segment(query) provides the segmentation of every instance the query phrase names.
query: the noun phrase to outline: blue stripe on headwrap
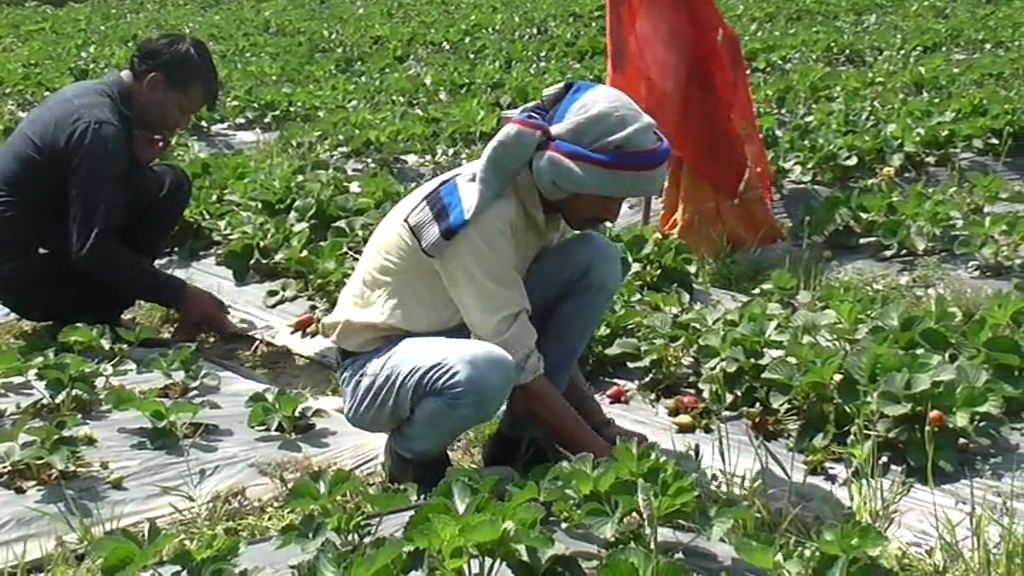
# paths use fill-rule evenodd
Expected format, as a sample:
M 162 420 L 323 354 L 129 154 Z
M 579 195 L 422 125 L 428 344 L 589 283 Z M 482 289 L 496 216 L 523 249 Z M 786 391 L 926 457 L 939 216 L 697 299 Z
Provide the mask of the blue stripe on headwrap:
M 634 171 L 639 172 L 657 169 L 668 160 L 671 154 L 671 147 L 662 134 L 658 134 L 659 144 L 652 149 L 640 151 L 606 151 L 590 150 L 568 142 L 552 138 L 550 127 L 563 121 L 570 110 L 585 94 L 599 85 L 592 82 L 576 81 L 565 96 L 556 106 L 549 122 L 546 118 L 549 113 L 542 103 L 526 108 L 513 118 L 511 123 L 538 131 L 544 135 L 546 141 L 539 146 L 537 150 L 550 150 L 573 161 L 586 163 L 605 169 L 627 172 Z
M 659 144 L 655 147 L 647 150 L 637 151 L 601 151 L 591 150 L 560 140 L 551 140 L 544 147 L 575 162 L 581 162 L 597 166 L 605 169 L 626 172 L 639 172 L 657 169 L 667 161 L 671 154 L 671 148 L 667 141 L 662 135 L 658 134 Z
M 575 81 L 569 91 L 557 106 L 550 121 L 551 126 L 561 123 L 580 98 L 598 85 L 592 82 L 582 81 Z

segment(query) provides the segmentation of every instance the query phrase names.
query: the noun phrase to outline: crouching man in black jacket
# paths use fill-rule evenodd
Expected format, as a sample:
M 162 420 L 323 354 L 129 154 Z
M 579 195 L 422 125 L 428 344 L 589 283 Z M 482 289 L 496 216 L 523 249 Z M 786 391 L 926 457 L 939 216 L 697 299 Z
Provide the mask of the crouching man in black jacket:
M 233 330 L 225 304 L 215 296 L 153 266 L 191 199 L 191 180 L 185 171 L 175 165 L 154 163 L 165 151 L 173 134 L 186 126 L 196 112 L 214 108 L 219 94 L 219 76 L 207 46 L 196 37 L 173 33 L 145 40 L 137 47 L 126 70 L 103 79 L 76 82 L 55 92 L 30 112 L 0 148 L 0 303 L 25 320 L 60 324 L 85 323 L 124 326 L 123 313 L 140 299 L 179 311 L 178 336 L 189 340 L 205 332 L 224 334 Z

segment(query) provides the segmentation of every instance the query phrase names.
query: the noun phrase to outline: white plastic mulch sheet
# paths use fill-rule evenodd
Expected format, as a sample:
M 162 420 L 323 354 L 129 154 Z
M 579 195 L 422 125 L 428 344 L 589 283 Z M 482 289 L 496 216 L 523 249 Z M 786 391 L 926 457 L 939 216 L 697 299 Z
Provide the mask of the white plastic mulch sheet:
M 117 431 L 121 427 L 137 425 L 122 414 L 91 424 L 99 440 L 94 456 L 110 461 L 114 469 L 125 476 L 125 491 L 107 489 L 94 482 L 55 491 L 33 491 L 22 497 L 0 492 L 4 513 L 0 523 L 0 559 L 6 563 L 39 557 L 51 547 L 57 534 L 70 532 L 61 526 L 60 516 L 83 519 L 91 525 L 106 529 L 169 514 L 174 506 L 189 507 L 179 496 L 169 494 L 162 486 L 207 494 L 237 486 L 269 491 L 269 482 L 251 465 L 259 459 L 295 455 L 296 443 L 289 447 L 259 439 L 260 434 L 246 428 L 243 402 L 250 393 L 266 385 L 219 367 L 224 390 L 214 398 L 225 408 L 208 416 L 232 432 L 192 451 L 187 458 L 128 447 L 135 439 Z M 799 458 L 787 453 L 779 443 L 772 446 L 780 460 L 766 460 L 738 423 L 727 426 L 727 435 L 674 435 L 667 419 L 653 407 L 635 403 L 608 407 L 609 414 L 625 426 L 648 435 L 666 449 L 690 452 L 692 444 L 699 444 L 704 466 L 761 480 L 779 500 L 802 506 L 802 510 L 828 518 L 850 504 L 847 489 L 804 474 Z M 336 365 L 335 349 L 327 339 L 292 336 L 286 325 L 307 309 L 307 302 L 296 301 L 269 310 L 263 303 L 269 284 L 236 286 L 229 271 L 209 259 L 189 264 L 168 260 L 160 266 L 222 297 L 229 305 L 233 318 L 253 335 L 329 366 Z M 918 486 L 900 504 L 901 513 L 892 532 L 909 544 L 928 544 L 936 538 L 935 511 L 960 524 L 959 531 L 966 535 L 971 529 L 962 523 L 966 515 L 964 503 L 983 494 L 995 495 L 1006 489 L 997 481 L 959 482 L 934 491 Z M 318 423 L 328 434 L 306 443 L 298 442 L 299 452 L 359 472 L 375 470 L 379 465 L 385 436 L 355 431 L 339 414 Z M 698 291 L 696 298 L 700 303 L 729 306 L 743 300 L 742 296 L 721 290 Z M 1003 466 L 1009 475 L 1016 466 L 1009 456 Z M 333 399 L 325 399 L 327 406 L 338 405 Z
M 608 413 L 624 426 L 647 435 L 668 450 L 683 451 L 683 446 L 699 445 L 703 463 L 723 472 L 763 480 L 780 503 L 801 504 L 804 511 L 828 518 L 851 504 L 847 486 L 806 474 L 800 458 L 787 451 L 780 441 L 768 445 L 778 459 L 764 457 L 765 451 L 757 449 L 742 423 L 728 423 L 720 436 L 702 434 L 680 435 L 674 433 L 666 415 L 657 413 L 660 408 L 640 403 L 607 406 Z M 940 531 L 935 516 L 953 521 L 962 536 L 970 535 L 971 528 L 966 522 L 969 504 L 978 504 L 987 499 L 986 505 L 993 506 L 1003 499 L 1017 498 L 1008 487 L 1014 484 L 1018 467 L 1016 454 L 1009 454 L 995 465 L 1002 478 L 991 480 L 964 480 L 938 487 L 935 491 L 916 484 L 899 505 L 900 513 L 892 529 L 893 535 L 909 545 L 926 546 L 933 542 Z M 239 319 L 254 325 L 254 332 L 267 340 L 290 349 L 299 355 L 334 366 L 335 358 L 331 342 L 321 338 L 305 339 L 290 335 L 286 326 L 288 321 L 304 311 L 307 303 L 296 302 L 271 310 L 262 307 L 261 301 L 269 285 L 258 285 L 235 288 L 229 272 L 210 261 L 201 261 L 177 273 L 223 296 Z M 706 305 L 735 306 L 745 300 L 745 296 L 717 289 L 706 291 L 698 289 L 694 300 Z M 890 480 L 884 480 L 879 488 L 882 492 L 891 490 Z M 1012 500 L 1011 505 L 1024 509 L 1024 500 Z
M 208 363 L 207 368 L 219 376 L 219 390 L 204 396 L 222 406 L 199 414 L 198 420 L 218 427 L 200 440 L 186 441 L 182 450 L 152 450 L 133 430 L 147 424 L 145 417 L 135 411 L 111 412 L 86 423 L 98 442 L 85 451 L 89 463 L 109 462 L 109 469 L 98 474 L 115 474 L 123 477 L 123 488 L 114 490 L 102 475 L 70 481 L 62 486 L 30 489 L 24 496 L 0 489 L 0 561 L 5 566 L 38 559 L 53 549 L 58 535 L 72 541 L 83 525 L 100 532 L 191 508 L 212 494 L 244 487 L 251 498 L 270 494 L 274 484 L 254 465 L 300 459 L 337 464 L 366 473 L 378 466 L 383 438 L 354 429 L 336 412 L 315 420 L 318 428 L 296 439 L 250 429 L 246 423 L 248 409 L 243 406 L 248 396 L 269 386 L 257 376 Z M 148 387 L 166 382 L 159 374 L 139 373 L 118 380 L 130 387 Z M 35 397 L 31 393 L 6 391 L 0 403 L 7 408 Z

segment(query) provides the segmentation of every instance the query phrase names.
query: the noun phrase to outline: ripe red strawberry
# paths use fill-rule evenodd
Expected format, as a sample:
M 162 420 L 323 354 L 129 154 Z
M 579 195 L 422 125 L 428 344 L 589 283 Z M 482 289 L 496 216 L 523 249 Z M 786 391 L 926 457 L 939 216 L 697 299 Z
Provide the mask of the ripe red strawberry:
M 626 395 L 624 390 L 620 385 L 614 385 L 606 391 L 605 395 L 610 403 L 620 403 L 624 401 Z
M 678 397 L 679 410 L 685 412 L 690 412 L 698 409 L 701 405 L 700 399 L 692 395 Z
M 315 322 L 315 317 L 311 314 L 306 313 L 294 320 L 291 326 L 293 332 L 303 332 L 310 328 Z

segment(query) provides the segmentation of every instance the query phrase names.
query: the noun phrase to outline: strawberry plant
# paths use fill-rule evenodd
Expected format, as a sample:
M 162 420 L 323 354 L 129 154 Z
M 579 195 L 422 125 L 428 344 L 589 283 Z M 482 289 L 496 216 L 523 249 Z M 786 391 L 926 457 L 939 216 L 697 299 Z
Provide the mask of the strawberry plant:
M 657 574 L 661 576 L 685 576 L 692 573 L 692 569 L 682 562 L 674 559 L 666 558 L 649 549 L 637 546 L 618 547 L 610 551 L 600 564 L 599 574 Z
M 1019 205 L 1024 199 L 1021 191 L 999 177 L 968 173 L 965 177 L 955 173 L 936 186 L 921 182 L 909 184 L 890 178 L 871 179 L 859 184 L 850 194 L 832 195 L 809 216 L 808 231 L 809 236 L 823 236 L 842 226 L 851 226 L 863 237 L 876 240 L 878 257 L 928 256 L 943 253 L 970 257 L 975 260 L 973 266 L 976 272 L 996 275 L 1019 271 L 1024 247 L 1024 231 L 1015 210 L 993 210 L 993 207 Z
M 125 529 L 101 536 L 90 545 L 90 552 L 100 558 L 100 573 L 104 576 L 118 576 L 141 573 L 145 568 L 162 559 L 166 551 L 177 540 L 177 535 L 163 529 L 154 522 L 149 522 L 141 536 L 130 530 Z
M 68 414 L 89 415 L 102 409 L 101 389 L 117 377 L 126 375 L 129 371 L 123 346 L 117 346 L 105 338 L 103 329 L 79 325 L 72 325 L 62 329 L 52 347 L 42 350 L 7 350 L 0 356 L 0 377 L 14 379 L 10 386 L 31 387 L 39 396 L 23 407 L 16 407 L 38 417 L 47 417 Z
M 840 459 L 845 449 L 866 441 L 913 471 L 934 467 L 949 472 L 1000 446 L 1006 418 L 1021 413 L 1021 346 L 1018 330 L 1024 318 L 1024 300 L 1012 293 L 993 296 L 977 309 L 968 309 L 942 293 L 913 293 L 898 297 L 884 289 L 851 292 L 837 284 L 824 286 L 814 297 L 799 289 L 790 275 L 777 271 L 747 302 L 733 309 L 698 307 L 685 310 L 672 324 L 677 357 L 691 357 L 697 369 L 692 372 L 706 401 L 700 420 L 706 425 L 715 413 L 756 409 L 757 414 L 748 418 L 753 436 L 763 438 L 786 437 L 791 448 L 805 455 L 809 469 L 818 470 L 827 461 Z M 615 343 L 610 359 L 640 356 L 643 342 L 662 342 L 666 333 L 637 318 L 629 324 L 631 344 Z M 935 435 L 936 450 L 927 457 L 921 423 L 932 408 L 946 413 L 952 425 Z M 676 364 L 671 372 L 646 379 L 647 391 L 672 399 L 676 394 L 659 383 L 681 376 Z M 683 433 L 699 427 L 690 417 L 672 423 Z M 961 450 L 960 437 L 976 449 Z
M 547 570 L 564 570 L 571 574 L 581 572 L 579 564 L 573 558 L 556 553 L 552 536 L 543 524 L 546 514 L 537 485 L 530 483 L 501 496 L 498 484 L 502 481 L 494 476 L 483 478 L 462 474 L 449 479 L 429 501 L 417 509 L 405 527 L 403 537 L 418 553 L 416 567 L 428 573 L 498 574 L 502 563 L 512 566 L 516 573 L 543 573 Z
M 950 473 L 964 460 L 957 443 L 960 437 L 967 437 L 977 446 L 991 448 L 999 438 L 1003 411 L 1004 386 L 993 381 L 985 369 L 968 361 L 959 361 L 951 365 L 934 355 L 917 353 L 912 356 L 880 358 L 872 369 L 877 373 L 878 367 L 888 361 L 900 362 L 903 366 L 897 371 L 887 372 L 879 382 L 873 408 L 877 411 L 878 420 L 875 428 L 891 452 L 892 445 L 903 447 L 906 463 L 913 468 L 922 470 L 933 464 Z M 935 429 L 936 450 L 929 464 L 923 434 L 925 425 Z
M 121 529 L 102 535 L 90 544 L 88 551 L 98 559 L 98 573 L 105 575 L 118 576 L 142 573 L 158 564 L 162 568 L 159 573 L 180 576 L 248 575 L 250 571 L 237 569 L 237 563 L 241 549 L 241 541 L 236 537 L 229 537 L 216 534 L 205 534 L 197 540 L 187 540 L 178 532 L 164 528 L 153 522 L 148 522 L 140 533 L 130 529 Z
M 656 446 L 637 446 L 631 443 L 621 443 L 614 447 L 614 458 L 598 463 L 587 457 L 578 458 L 571 462 L 559 464 L 549 472 L 540 484 L 542 500 L 550 505 L 552 514 L 569 525 L 581 527 L 615 545 L 650 545 L 655 535 L 652 530 L 658 526 L 693 526 L 709 521 L 708 510 L 701 507 L 695 476 L 664 456 Z
M 107 403 L 116 411 L 133 410 L 146 418 L 150 425 L 140 431 L 151 448 L 164 450 L 179 447 L 184 441 L 196 439 L 218 427 L 214 424 L 198 421 L 197 416 L 206 409 L 219 409 L 220 405 L 210 399 L 197 402 L 185 400 L 167 400 L 141 395 L 135 391 L 124 388 L 114 388 L 107 391 L 105 398 Z
M 334 571 L 358 565 L 368 568 L 377 565 L 370 573 L 400 565 L 399 555 L 405 550 L 400 541 L 376 537 L 373 520 L 382 514 L 407 508 L 412 501 L 412 493 L 405 490 L 392 490 L 372 491 L 364 480 L 344 470 L 325 471 L 319 470 L 299 479 L 290 486 L 285 496 L 284 507 L 298 515 L 298 520 L 285 526 L 281 532 L 281 547 L 296 543 L 317 553 L 299 569 L 299 574 L 317 574 L 327 567 L 330 573 L 343 573 Z
M 695 259 L 683 244 L 673 239 L 650 235 L 640 230 L 635 229 L 612 233 L 612 237 L 626 248 L 623 265 L 627 276 L 613 308 L 593 338 L 583 361 L 585 369 L 593 376 L 613 371 L 618 366 L 625 365 L 642 375 L 644 387 L 649 390 L 658 389 L 667 395 L 678 392 L 690 379 L 688 360 L 680 344 L 681 335 L 677 333 L 674 318 L 683 310 L 689 308 L 694 289 L 693 280 L 696 269 Z
M 97 363 L 81 356 L 71 353 L 42 354 L 31 361 L 32 370 L 35 376 L 30 382 L 41 397 L 28 403 L 24 408 L 27 412 L 37 416 L 48 416 L 64 414 L 90 414 L 102 407 L 102 399 L 100 391 L 103 381 L 112 376 L 123 374 L 125 371 L 114 371 L 110 365 Z
M 793 549 L 793 542 L 776 538 L 761 537 L 761 541 L 744 540 L 736 546 L 737 554 L 755 568 L 769 573 L 792 574 L 832 574 L 839 573 L 862 576 L 887 573 L 885 565 L 879 560 L 879 556 L 886 551 L 889 541 L 885 534 L 875 527 L 855 520 L 840 524 L 831 524 L 824 526 L 812 541 Z
M 198 353 L 194 344 L 183 344 L 175 347 L 165 352 L 154 354 L 148 357 L 144 363 L 145 368 L 159 372 L 167 381 L 153 391 L 146 391 L 146 395 L 172 400 L 182 399 L 196 392 L 208 393 L 216 391 L 220 379 L 217 374 L 207 369 Z
M 168 558 L 167 564 L 179 569 L 171 573 L 177 576 L 246 576 L 251 572 L 247 570 L 238 568 L 238 559 L 243 546 L 240 538 L 218 534 L 205 534 L 200 540 L 179 544 L 174 552 Z
M 297 391 L 274 388 L 254 393 L 246 400 L 246 405 L 249 409 L 247 423 L 253 429 L 292 436 L 304 434 L 314 429 L 316 425 L 312 419 L 326 412 L 304 404 L 308 399 L 308 395 Z
M 17 350 L 11 349 L 0 350 L 0 381 L 22 377 L 27 373 L 28 367 L 23 357 Z M 0 384 L 9 384 L 1 382 Z
M 95 443 L 95 438 L 88 434 L 76 434 L 73 429 L 81 423 L 77 416 L 67 415 L 53 418 L 50 422 L 32 425 L 30 415 L 22 414 L 9 426 L 0 427 L 0 486 L 21 494 L 34 485 L 51 485 L 75 478 L 88 468 L 82 452 L 83 448 Z

